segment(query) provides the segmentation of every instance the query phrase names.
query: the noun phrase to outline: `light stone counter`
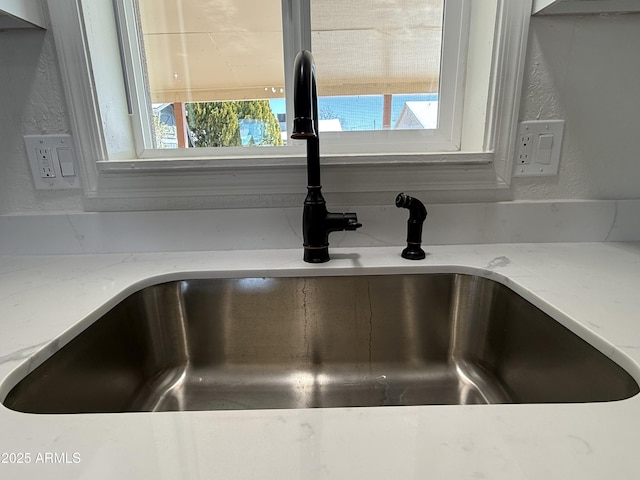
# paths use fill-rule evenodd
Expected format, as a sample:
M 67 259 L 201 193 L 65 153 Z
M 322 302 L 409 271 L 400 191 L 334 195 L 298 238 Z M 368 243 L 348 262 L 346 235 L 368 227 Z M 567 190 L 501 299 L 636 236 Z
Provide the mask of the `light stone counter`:
M 15 479 L 279 479 L 534 479 L 640 479 L 640 395 L 620 402 L 577 404 L 437 406 L 242 411 L 59 415 L 28 415 L 0 408 L 0 453 L 30 454 L 30 464 L 0 463 L 0 478 Z M 123 298 L 147 284 L 182 278 L 225 276 L 329 275 L 440 272 L 479 273 L 503 282 L 614 359 L 640 381 L 640 243 L 563 243 L 551 244 L 429 246 L 427 260 L 413 263 L 400 258 L 398 248 L 382 247 L 332 249 L 332 262 L 314 267 L 301 262 L 302 250 L 15 256 L 0 256 L 0 399 L 36 363 L 29 359 L 54 351 Z M 4 454 L 0 460 L 15 461 L 17 457 Z

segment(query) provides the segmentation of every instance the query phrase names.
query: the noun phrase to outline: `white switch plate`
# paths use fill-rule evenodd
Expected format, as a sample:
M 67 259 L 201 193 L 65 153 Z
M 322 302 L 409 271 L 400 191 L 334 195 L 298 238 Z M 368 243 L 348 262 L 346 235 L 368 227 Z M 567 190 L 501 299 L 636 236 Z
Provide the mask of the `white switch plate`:
M 28 156 L 36 189 L 40 190 L 73 189 L 81 188 L 80 182 L 77 172 L 73 142 L 70 135 L 24 135 L 24 141 Z M 63 161 L 61 167 L 61 157 Z
M 516 139 L 516 148 L 513 177 L 534 176 L 554 176 L 558 174 L 558 170 L 561 150 L 564 126 L 564 120 L 551 120 L 545 121 L 538 120 L 520 122 Z

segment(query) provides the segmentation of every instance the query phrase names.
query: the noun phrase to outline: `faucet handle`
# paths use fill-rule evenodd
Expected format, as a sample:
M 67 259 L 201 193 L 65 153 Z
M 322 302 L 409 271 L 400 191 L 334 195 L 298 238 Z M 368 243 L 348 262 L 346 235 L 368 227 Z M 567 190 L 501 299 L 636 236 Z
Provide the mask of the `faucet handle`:
M 358 222 L 357 215 L 356 213 L 344 213 L 344 217 L 345 217 L 347 221 L 347 226 L 346 224 L 345 230 L 350 231 L 354 231 L 363 226 L 362 225 L 362 224 Z
M 363 226 L 358 221 L 356 213 L 331 213 L 327 212 L 325 221 L 328 232 L 341 231 L 354 231 Z

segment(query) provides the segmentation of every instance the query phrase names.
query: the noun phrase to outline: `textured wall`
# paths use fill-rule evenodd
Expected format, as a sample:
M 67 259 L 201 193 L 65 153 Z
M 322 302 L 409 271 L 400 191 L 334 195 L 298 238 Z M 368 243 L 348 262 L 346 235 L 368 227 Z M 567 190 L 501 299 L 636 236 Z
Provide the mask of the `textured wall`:
M 567 121 L 559 177 L 549 178 L 514 179 L 513 198 L 517 200 L 558 199 L 611 199 L 640 198 L 640 159 L 635 146 L 640 130 L 640 15 L 551 17 L 533 18 L 521 110 L 521 119 L 540 119 L 563 118 Z M 42 192 L 34 190 L 22 138 L 23 134 L 68 133 L 69 126 L 52 35 L 48 32 L 26 30 L 0 32 L 0 145 L 0 213 L 43 212 L 50 211 L 75 212 L 84 210 L 82 193 L 78 191 Z M 208 204 L 201 199 L 180 199 L 163 203 L 163 208 L 201 208 Z M 91 209 L 111 208 L 126 209 L 135 206 L 131 201 L 121 200 L 112 205 L 100 201 L 86 202 Z
M 41 192 L 35 191 L 23 140 L 23 134 L 44 134 L 69 133 L 69 123 L 66 111 L 63 90 L 55 53 L 53 38 L 49 31 L 22 29 L 0 32 L 0 213 L 39 211 L 82 211 L 80 191 L 71 192 L 67 191 Z
M 567 198 L 594 199 L 619 199 L 640 198 L 640 151 L 636 146 L 640 131 L 640 14 L 630 15 L 533 17 L 528 52 L 528 70 L 524 81 L 520 119 L 566 119 L 565 134 L 558 178 L 545 179 L 514 179 L 515 197 L 520 199 Z

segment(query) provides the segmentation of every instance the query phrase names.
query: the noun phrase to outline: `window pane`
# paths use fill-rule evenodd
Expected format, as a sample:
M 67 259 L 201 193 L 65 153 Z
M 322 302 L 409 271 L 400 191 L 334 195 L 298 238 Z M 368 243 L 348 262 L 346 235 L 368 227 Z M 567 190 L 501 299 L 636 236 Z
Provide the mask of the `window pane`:
M 198 143 L 197 138 L 191 138 L 175 116 L 182 112 L 192 113 L 189 122 L 190 129 L 206 130 L 207 126 L 194 124 L 194 112 L 204 108 L 203 103 L 214 102 L 206 108 L 222 116 L 231 114 L 232 109 L 240 114 L 263 112 L 264 118 L 236 117 L 237 132 L 224 134 L 225 138 L 243 139 L 241 145 L 258 145 L 272 137 L 280 139 L 279 135 L 262 136 L 257 141 L 259 122 L 280 125 L 272 112 L 265 113 L 263 107 L 266 99 L 284 98 L 284 79 L 281 0 L 239 0 L 219 2 L 208 0 L 138 0 L 141 27 L 148 77 L 148 86 L 153 107 L 157 146 L 162 149 Z M 251 109 L 233 102 L 262 100 Z M 221 106 L 220 101 L 230 101 L 229 105 Z M 196 102 L 197 107 L 189 105 Z
M 229 0 L 224 2 L 207 0 L 137 0 L 150 96 L 153 106 L 156 147 L 281 145 L 286 142 L 281 0 Z M 417 128 L 432 129 L 437 127 L 444 0 L 312 0 L 312 43 L 318 71 L 320 131 L 356 131 Z M 238 116 L 223 131 L 211 131 L 212 126 L 221 122 L 201 122 L 198 118 L 206 118 L 204 108 L 221 117 L 248 110 L 233 103 L 240 101 L 257 101 L 254 109 L 265 114 L 259 118 Z M 270 113 L 261 106 L 267 99 L 271 108 Z M 259 130 L 270 134 L 261 136 Z M 201 112 L 197 119 L 194 111 Z
M 394 128 L 437 128 L 437 121 L 444 0 L 312 0 L 312 45 L 317 68 L 320 113 L 327 122 L 327 128 L 346 130 L 374 130 Z

